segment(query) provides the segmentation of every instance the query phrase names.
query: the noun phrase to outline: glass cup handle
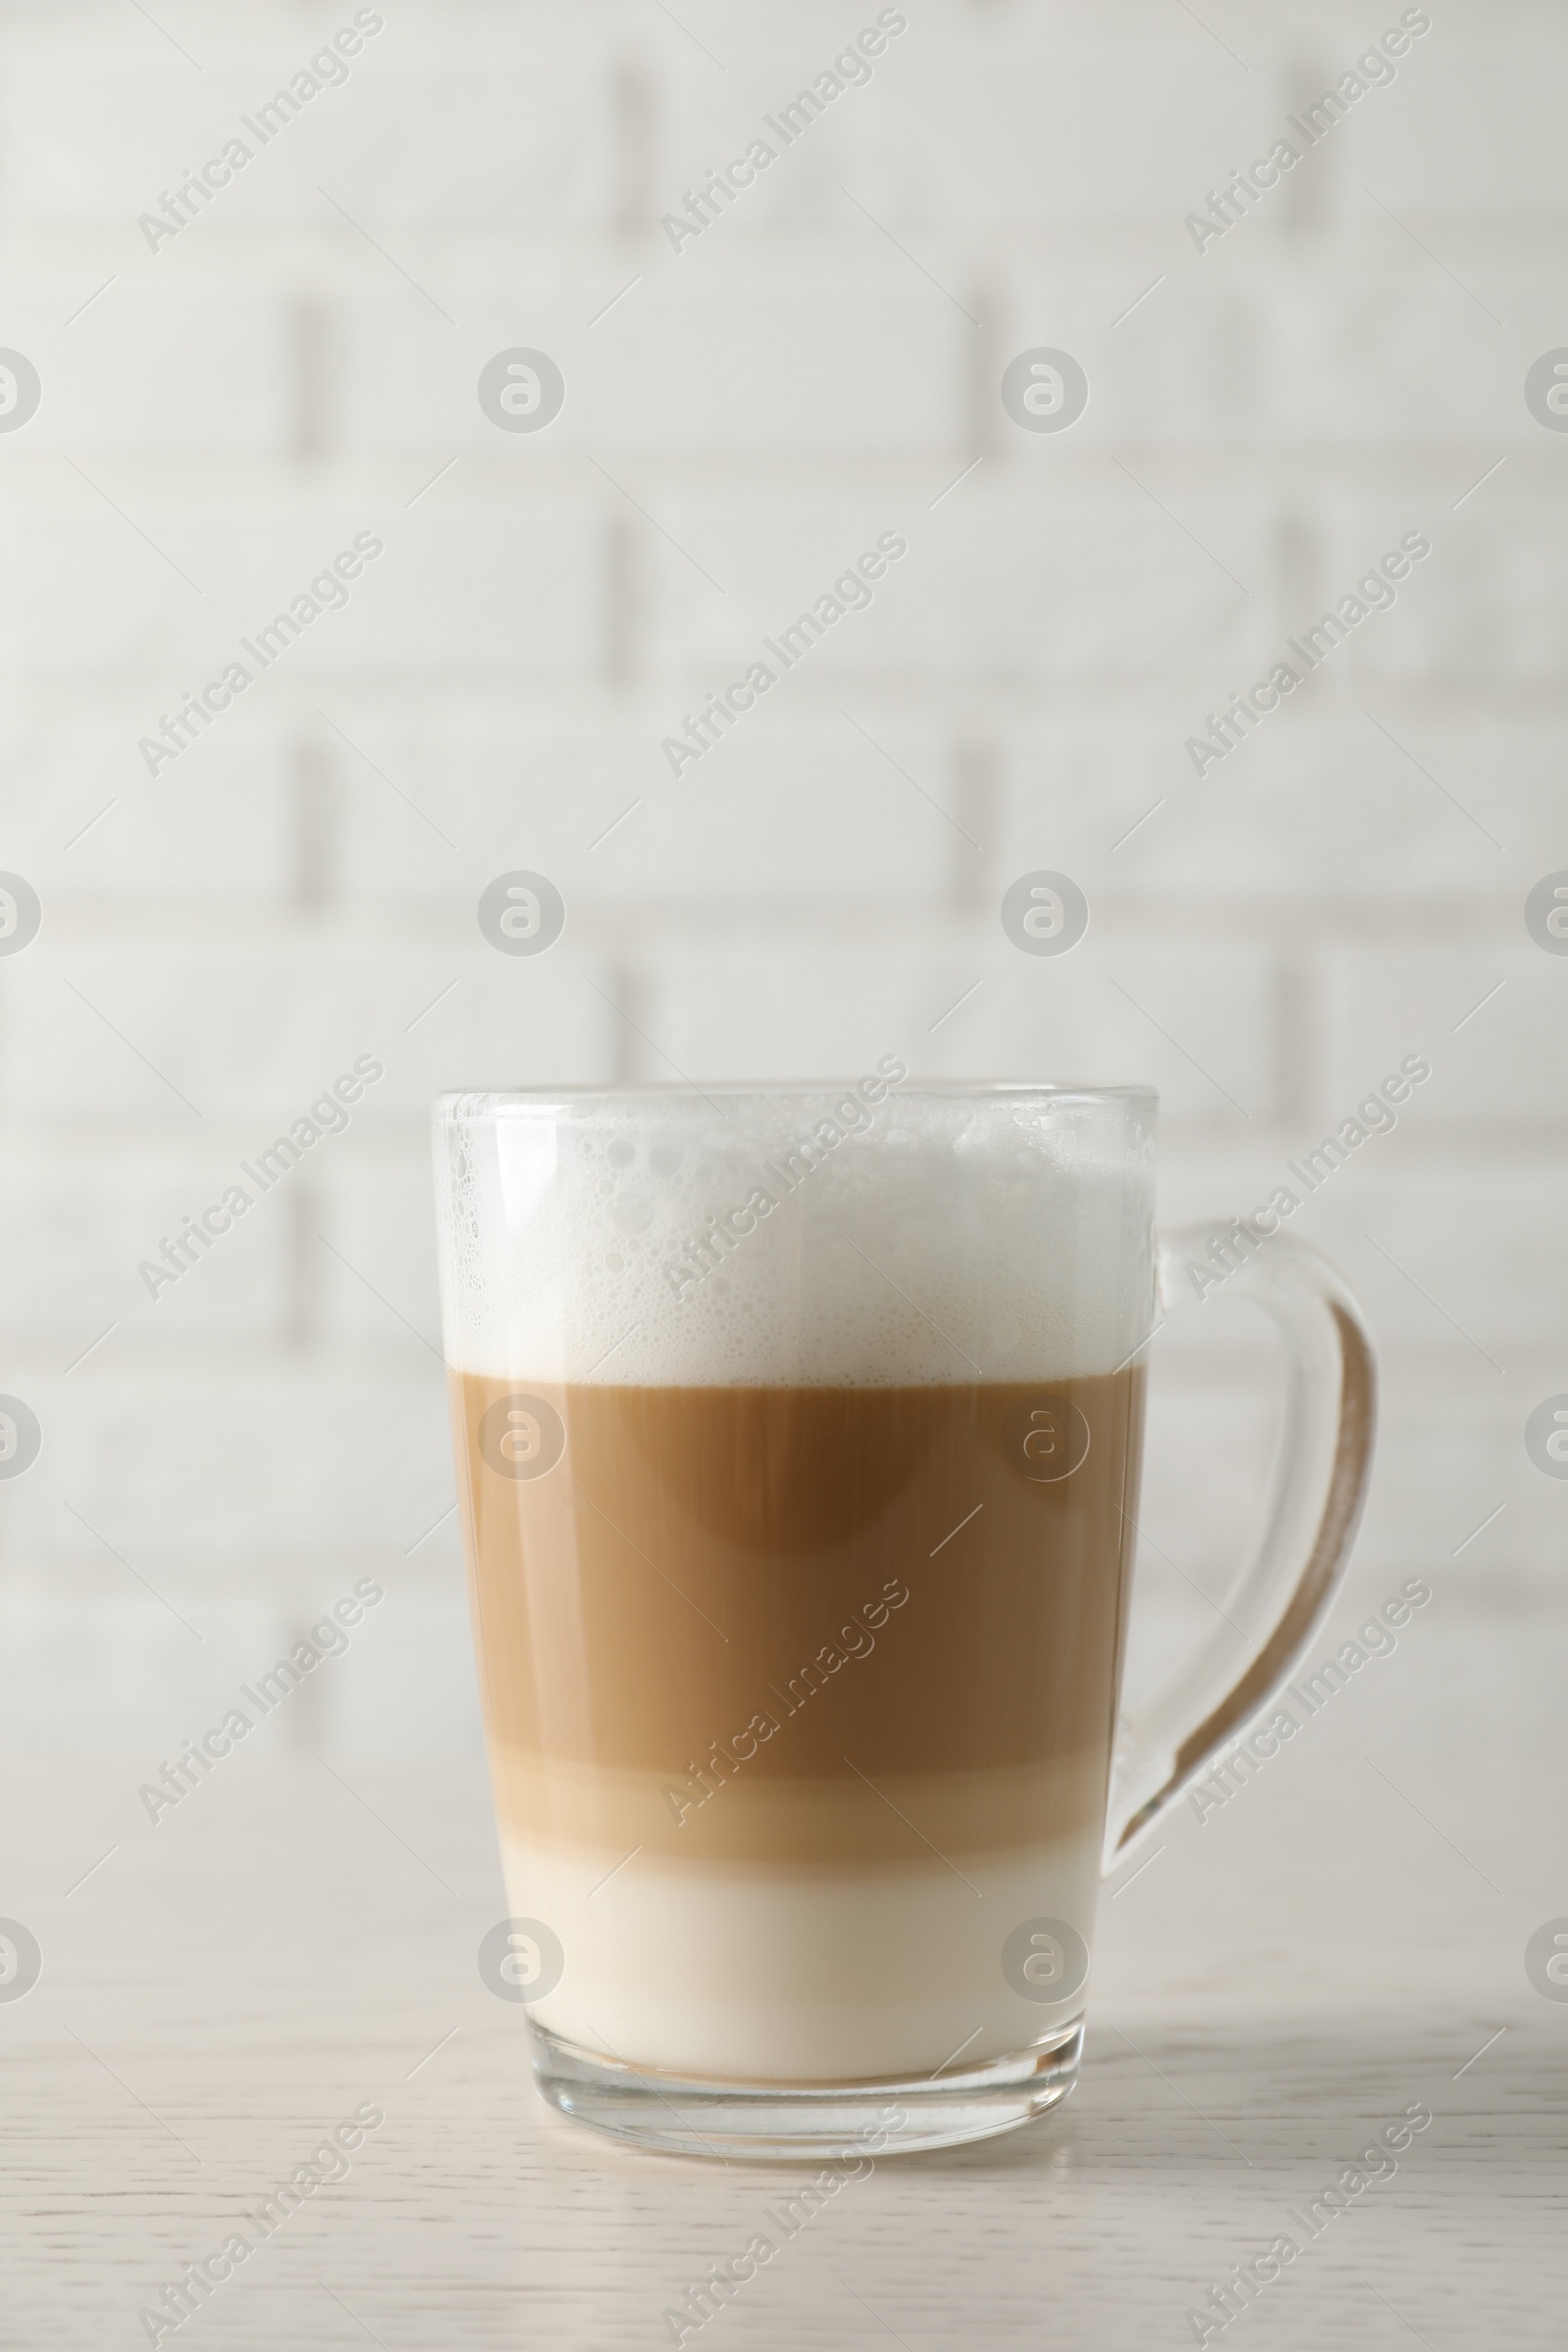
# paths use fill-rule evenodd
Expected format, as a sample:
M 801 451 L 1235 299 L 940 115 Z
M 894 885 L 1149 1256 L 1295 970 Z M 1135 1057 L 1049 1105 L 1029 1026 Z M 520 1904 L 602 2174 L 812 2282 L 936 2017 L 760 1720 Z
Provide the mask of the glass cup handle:
M 1252 1298 L 1273 1316 L 1285 1343 L 1287 1383 L 1284 1419 L 1261 1540 L 1220 1604 L 1224 1614 L 1209 1641 L 1145 1705 L 1117 1725 L 1104 1866 L 1121 1861 L 1211 1757 L 1265 1708 L 1291 1675 L 1343 1577 L 1369 1485 L 1376 1412 L 1376 1362 L 1369 1332 L 1348 1288 L 1315 1250 L 1280 1231 L 1260 1242 L 1234 1226 L 1230 1255 L 1241 1261 L 1225 1279 L 1225 1295 Z M 1189 1226 L 1156 1237 L 1156 1297 L 1160 1320 L 1194 1293 L 1187 1264 L 1211 1268 L 1214 1226 Z

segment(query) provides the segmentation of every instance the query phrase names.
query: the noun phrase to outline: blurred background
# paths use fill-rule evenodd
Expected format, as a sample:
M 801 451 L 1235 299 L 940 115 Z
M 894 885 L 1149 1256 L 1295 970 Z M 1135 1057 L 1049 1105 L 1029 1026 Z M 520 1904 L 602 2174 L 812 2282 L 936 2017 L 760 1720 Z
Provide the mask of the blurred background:
M 0 1482 L 0 1744 L 17 1754 L 122 1757 L 81 1844 L 153 1838 L 134 1790 L 365 1576 L 388 1595 L 250 1749 L 471 1756 L 476 1740 L 435 1302 L 426 1104 L 444 1086 L 853 1073 L 895 1052 L 921 1073 L 1152 1081 L 1161 1091 L 1166 1219 L 1246 1211 L 1408 1055 L 1432 1073 L 1296 1217 L 1363 1299 L 1387 1372 L 1383 1452 L 1342 1628 L 1418 1573 L 1438 1598 L 1346 1705 L 1421 1739 L 1546 1736 L 1563 1666 L 1558 1576 L 1568 1490 L 1525 1451 L 1527 1416 L 1568 1384 L 1564 959 L 1525 900 L 1568 861 L 1563 777 L 1568 423 L 1525 378 L 1568 338 L 1561 289 L 1568 24 L 1523 0 L 1420 8 L 912 0 L 907 8 L 582 0 L 577 7 L 55 5 L 0 10 L 2 869 L 24 883 L 0 951 L 0 1389 L 37 1419 L 38 1458 Z M 1157 1339 L 1138 1677 L 1202 1631 L 1259 1505 L 1277 1403 L 1271 1346 L 1220 1292 Z M 663 748 L 884 533 L 907 551 L 700 760 Z M 1223 760 L 1218 717 L 1409 534 L 1431 550 Z M 475 913 L 486 885 L 519 868 L 555 883 L 566 927 L 539 956 L 498 953 Z M 1068 955 L 1022 953 L 1002 923 L 1004 894 L 1040 869 L 1075 880 L 1091 921 Z M 240 1173 L 365 1060 L 383 1072 L 265 1196 Z M 1003 371 L 1036 350 L 1069 354 L 1088 380 L 1082 415 L 1004 406 Z M 565 398 L 546 424 L 479 396 L 482 370 L 514 350 L 554 361 Z M 154 1295 L 141 1268 L 239 1181 L 255 1205 Z M 692 200 L 760 136 L 776 154 L 729 205 Z M 169 723 L 236 660 L 254 680 L 209 722 Z M 1226 188 L 1284 140 L 1299 159 L 1245 199 Z M 881 24 L 867 75 L 831 62 Z

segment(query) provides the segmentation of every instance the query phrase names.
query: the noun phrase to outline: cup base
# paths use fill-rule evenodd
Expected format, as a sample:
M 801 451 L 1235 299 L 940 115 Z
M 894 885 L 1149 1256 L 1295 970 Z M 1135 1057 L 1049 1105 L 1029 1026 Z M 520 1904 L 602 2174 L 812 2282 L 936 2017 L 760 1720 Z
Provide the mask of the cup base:
M 821 2083 L 748 2084 L 640 2070 L 563 2040 L 530 2020 L 536 2079 L 544 2099 L 573 2121 L 654 2152 L 735 2161 L 811 2160 L 905 2153 L 955 2146 L 1019 2129 L 1059 2104 L 1076 2085 L 1083 2041 L 1082 2021 L 1030 2048 L 942 2076 Z

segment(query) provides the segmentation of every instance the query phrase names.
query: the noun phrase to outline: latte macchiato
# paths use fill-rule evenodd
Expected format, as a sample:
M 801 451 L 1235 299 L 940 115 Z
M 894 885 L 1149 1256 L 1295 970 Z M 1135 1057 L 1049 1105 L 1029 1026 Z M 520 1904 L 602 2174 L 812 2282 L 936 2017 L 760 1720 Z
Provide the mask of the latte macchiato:
M 1149 1322 L 1146 1190 L 1080 1141 L 1004 1101 L 937 1116 L 882 1087 L 814 1100 L 732 1098 L 728 1119 L 702 1108 L 505 1126 L 495 1165 L 457 1167 L 447 1288 L 455 1424 L 487 1730 L 511 1907 L 558 1937 L 565 1965 L 532 2012 L 561 2040 L 689 2077 L 796 2084 L 922 2073 L 1018 2050 L 1069 2023 L 1083 2007 L 1127 1608 L 1144 1376 L 1129 1364 Z M 466 1229 L 514 1236 L 515 1257 L 481 1279 L 463 1253 Z M 1009 1965 L 1008 1933 L 1045 1920 L 1068 1931 L 1028 1938 Z
M 526 2011 L 537 2086 L 558 2111 L 647 2149 L 752 2160 L 946 2147 L 1026 2124 L 1069 2095 L 1081 2065 L 1100 1880 L 1285 1690 L 1342 1577 L 1371 1474 L 1376 1371 L 1367 1330 L 1345 1284 L 1294 1234 L 1259 1235 L 1232 1276 L 1277 1326 L 1290 1377 L 1265 1531 L 1204 1643 L 1132 1715 L 1120 1713 L 1149 1341 L 1187 1298 L 1214 1229 L 1152 1233 L 1155 1101 L 1146 1088 L 913 1081 L 893 1055 L 856 1084 L 645 1088 L 445 1096 L 435 1125 L 443 1311 L 459 1491 L 508 1905 L 477 1942 L 480 1981 Z

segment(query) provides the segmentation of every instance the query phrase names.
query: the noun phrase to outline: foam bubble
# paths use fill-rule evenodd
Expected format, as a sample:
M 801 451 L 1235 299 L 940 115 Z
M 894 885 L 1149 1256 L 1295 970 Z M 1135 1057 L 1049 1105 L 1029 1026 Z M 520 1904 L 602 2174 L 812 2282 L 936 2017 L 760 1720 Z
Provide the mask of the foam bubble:
M 437 1108 L 436 1158 L 447 1358 L 457 1368 L 522 1383 L 883 1385 L 1070 1378 L 1116 1369 L 1149 1332 L 1153 1099 L 1136 1089 L 1102 1096 L 1040 1090 L 896 1090 L 872 1104 L 856 1086 L 766 1093 L 447 1097 Z

